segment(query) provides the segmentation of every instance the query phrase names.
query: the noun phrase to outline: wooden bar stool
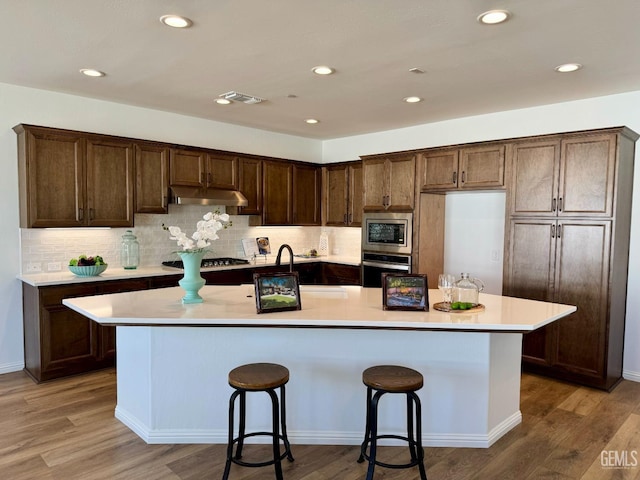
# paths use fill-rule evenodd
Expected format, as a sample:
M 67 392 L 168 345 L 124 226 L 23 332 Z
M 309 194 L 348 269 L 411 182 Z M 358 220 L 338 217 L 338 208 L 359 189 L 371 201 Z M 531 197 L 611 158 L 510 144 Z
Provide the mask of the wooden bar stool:
M 415 392 L 423 387 L 423 376 L 415 370 L 406 367 L 390 365 L 369 367 L 363 373 L 363 382 L 367 387 L 367 406 L 365 435 L 358 462 L 363 463 L 365 459 L 369 462 L 366 480 L 373 480 L 374 470 L 376 465 L 388 468 L 398 469 L 418 466 L 421 480 L 427 480 L 424 464 L 424 453 L 422 445 L 421 414 L 421 401 Z M 407 417 L 407 436 L 393 435 L 378 435 L 378 425 L 377 421 L 379 400 L 385 393 L 398 393 L 406 395 Z M 377 446 L 377 440 L 389 438 L 407 441 L 409 449 L 411 461 L 403 464 L 388 464 L 376 460 Z M 415 407 L 415 439 L 414 436 L 414 405 Z M 367 447 L 371 447 L 368 454 Z
M 287 437 L 286 422 L 285 385 L 289 379 L 289 370 L 281 365 L 269 363 L 254 363 L 240 366 L 230 371 L 228 378 L 229 385 L 235 389 L 230 398 L 229 409 L 229 426 L 226 464 L 222 479 L 227 480 L 232 462 L 241 466 L 254 467 L 260 467 L 274 465 L 277 480 L 283 480 L 281 462 L 286 457 L 289 461 L 293 461 L 290 444 Z M 250 433 L 245 433 L 246 415 L 246 392 L 265 392 L 270 396 L 272 403 L 272 432 L 263 431 Z M 241 460 L 245 439 L 254 436 L 272 436 L 273 452 L 273 459 L 261 462 L 246 462 Z M 234 438 L 234 413 L 235 401 L 238 396 L 240 400 L 239 425 L 238 436 Z M 280 388 L 280 405 L 275 390 Z M 280 448 L 280 439 L 284 444 L 284 453 Z M 237 444 L 235 456 L 233 454 L 233 444 Z

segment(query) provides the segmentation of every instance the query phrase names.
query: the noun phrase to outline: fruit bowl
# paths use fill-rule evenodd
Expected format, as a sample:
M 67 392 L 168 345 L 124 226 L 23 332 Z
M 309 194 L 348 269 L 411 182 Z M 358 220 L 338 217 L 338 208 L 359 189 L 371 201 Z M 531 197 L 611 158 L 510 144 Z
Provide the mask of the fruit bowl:
M 97 276 L 104 272 L 107 268 L 106 264 L 100 265 L 78 266 L 68 265 L 70 271 L 74 274 L 78 276 L 83 277 Z

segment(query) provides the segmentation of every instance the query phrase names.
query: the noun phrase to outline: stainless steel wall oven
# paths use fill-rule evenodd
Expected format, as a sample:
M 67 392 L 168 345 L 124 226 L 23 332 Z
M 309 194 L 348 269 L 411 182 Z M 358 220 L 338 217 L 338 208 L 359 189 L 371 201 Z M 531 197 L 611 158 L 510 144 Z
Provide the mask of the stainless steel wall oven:
M 381 287 L 381 273 L 411 273 L 412 226 L 413 220 L 413 213 L 398 213 L 376 212 L 374 213 L 365 213 L 363 217 L 362 232 L 362 283 L 364 287 Z

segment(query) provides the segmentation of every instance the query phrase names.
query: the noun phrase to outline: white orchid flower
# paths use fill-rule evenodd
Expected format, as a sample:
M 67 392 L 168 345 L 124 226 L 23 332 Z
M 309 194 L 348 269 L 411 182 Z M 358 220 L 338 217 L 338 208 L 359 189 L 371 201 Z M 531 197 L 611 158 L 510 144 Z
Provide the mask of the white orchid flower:
M 169 239 L 177 241 L 178 246 L 182 247 L 183 251 L 201 250 L 211 245 L 210 240 L 215 240 L 219 239 L 217 232 L 229 226 L 229 215 L 225 213 L 221 215 L 218 211 L 205 213 L 202 220 L 198 221 L 196 225 L 196 230 L 189 239 L 179 226 L 169 226 L 167 229 L 171 235 Z

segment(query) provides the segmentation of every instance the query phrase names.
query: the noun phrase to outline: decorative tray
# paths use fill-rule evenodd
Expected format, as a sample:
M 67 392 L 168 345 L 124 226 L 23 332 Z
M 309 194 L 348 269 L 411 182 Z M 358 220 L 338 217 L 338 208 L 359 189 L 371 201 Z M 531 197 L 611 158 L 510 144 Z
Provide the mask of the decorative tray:
M 470 308 L 466 309 L 451 309 L 451 303 L 447 302 L 438 302 L 433 305 L 433 308 L 436 310 L 449 313 L 476 313 L 481 312 L 485 310 L 485 306 L 481 304 L 478 304 Z

